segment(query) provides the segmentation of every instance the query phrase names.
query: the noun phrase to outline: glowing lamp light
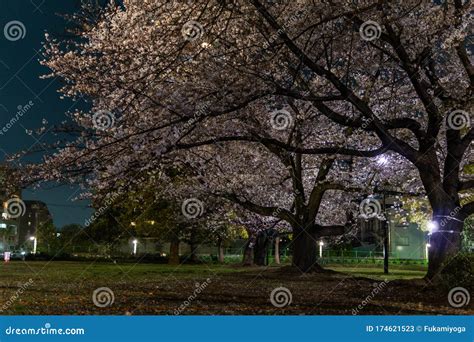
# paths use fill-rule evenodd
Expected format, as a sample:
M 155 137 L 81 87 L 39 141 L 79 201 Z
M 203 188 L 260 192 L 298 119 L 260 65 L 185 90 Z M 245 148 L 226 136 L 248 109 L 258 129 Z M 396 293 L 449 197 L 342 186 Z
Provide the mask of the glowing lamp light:
M 139 240 L 135 239 L 132 241 L 133 245 L 133 255 L 136 255 L 137 253 L 137 249 L 138 241 Z
M 427 243 L 425 247 L 425 250 L 426 260 L 428 260 L 429 254 L 429 249 L 431 246 L 431 244 Z
M 324 243 L 325 242 L 321 241 L 319 243 L 319 257 L 322 258 L 322 254 Z
M 438 228 L 438 226 L 437 222 L 433 221 L 430 221 L 427 223 L 427 227 L 430 233 L 431 233 L 435 232 Z
M 34 236 L 32 236 L 29 238 L 32 242 L 33 240 L 33 250 L 32 254 L 36 254 L 37 250 L 37 238 Z

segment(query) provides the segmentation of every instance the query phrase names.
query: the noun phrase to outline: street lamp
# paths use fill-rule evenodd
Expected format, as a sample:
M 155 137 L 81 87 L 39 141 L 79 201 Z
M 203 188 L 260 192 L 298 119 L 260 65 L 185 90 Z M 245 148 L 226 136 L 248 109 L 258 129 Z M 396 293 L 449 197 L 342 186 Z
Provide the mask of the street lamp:
M 319 254 L 320 258 L 322 258 L 322 254 L 324 243 L 325 242 L 321 241 L 319 243 Z
M 133 254 L 135 257 L 137 253 L 137 249 L 138 241 L 139 240 L 135 239 L 132 241 L 133 245 Z
M 429 221 L 427 224 L 427 228 L 429 229 L 430 233 L 431 233 L 435 232 L 438 228 L 438 226 L 437 222 L 433 221 Z
M 37 238 L 34 236 L 30 237 L 30 240 L 33 241 L 33 250 L 32 254 L 36 254 L 37 250 Z
M 429 249 L 431 246 L 428 242 L 425 247 L 426 260 L 427 259 L 428 261 L 429 255 Z

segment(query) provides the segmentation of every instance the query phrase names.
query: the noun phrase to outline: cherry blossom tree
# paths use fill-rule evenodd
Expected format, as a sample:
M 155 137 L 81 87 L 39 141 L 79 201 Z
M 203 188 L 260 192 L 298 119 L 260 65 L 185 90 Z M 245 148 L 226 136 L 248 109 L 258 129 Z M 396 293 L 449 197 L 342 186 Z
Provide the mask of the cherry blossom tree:
M 64 79 L 63 95 L 75 98 L 82 95 L 92 101 L 91 112 L 71 112 L 73 126 L 68 127 L 80 136 L 72 143 L 58 142 L 56 154 L 47 158 L 34 176 L 47 179 L 87 179 L 91 188 L 111 191 L 117 184 L 117 179 L 126 179 L 133 183 L 137 174 L 147 174 L 174 165 L 185 165 L 194 170 L 192 187 L 209 195 L 225 198 L 251 211 L 286 221 L 295 232 L 293 264 L 306 272 L 314 265 L 317 239 L 324 235 L 343 234 L 348 226 L 343 203 L 347 203 L 351 192 L 366 192 L 367 177 L 376 169 L 378 178 L 414 192 L 424 189 L 434 212 L 428 277 L 435 278 L 445 259 L 459 250 L 463 222 L 474 210 L 472 198 L 462 199 L 472 193 L 473 180 L 463 171 L 472 157 L 471 145 L 474 133 L 471 123 L 474 72 L 468 47 L 469 21 L 472 9 L 469 1 L 456 0 L 439 3 L 392 3 L 372 1 L 359 4 L 340 1 L 279 3 L 257 1 L 209 1 L 177 2 L 128 0 L 121 6 L 109 5 L 96 23 L 84 25 L 77 38 L 66 43 L 47 36 L 44 64 L 52 70 L 51 76 Z M 381 167 L 373 158 L 382 155 L 392 161 Z

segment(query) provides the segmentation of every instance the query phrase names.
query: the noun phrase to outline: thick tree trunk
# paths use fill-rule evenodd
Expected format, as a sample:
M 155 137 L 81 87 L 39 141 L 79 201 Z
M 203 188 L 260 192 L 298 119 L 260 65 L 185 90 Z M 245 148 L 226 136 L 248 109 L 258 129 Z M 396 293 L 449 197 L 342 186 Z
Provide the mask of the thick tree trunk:
M 266 234 L 262 233 L 260 234 L 259 234 L 257 238 L 256 243 L 254 250 L 254 263 L 259 266 L 265 266 L 266 264 L 267 247 L 268 243 L 267 242 L 267 238 Z
M 461 234 L 463 223 L 454 218 L 448 219 L 445 217 L 436 217 L 432 220 L 436 223 L 436 229 L 430 234 L 429 245 L 430 243 L 429 252 L 429 261 L 428 272 L 426 276 L 428 279 L 437 280 L 441 277 L 444 262 L 459 252 L 461 247 Z
M 426 277 L 431 280 L 437 280 L 440 278 L 443 264 L 447 259 L 459 252 L 461 245 L 461 234 L 463 227 L 464 218 L 460 218 L 459 213 L 460 209 L 459 200 L 457 189 L 458 185 L 458 177 L 456 171 L 445 175 L 442 180 L 437 167 L 432 167 L 437 164 L 436 155 L 432 153 L 425 156 L 429 161 L 424 172 L 420 172 L 420 176 L 427 194 L 429 201 L 433 211 L 433 222 L 435 227 L 430 234 L 428 260 L 429 260 L 428 271 Z
M 254 240 L 251 236 L 247 242 L 244 249 L 243 260 L 243 265 L 246 266 L 253 266 L 253 254 L 254 244 Z
M 178 240 L 172 240 L 170 244 L 170 247 L 169 264 L 175 265 L 179 264 L 180 261 L 179 256 L 179 249 L 180 241 Z
M 298 268 L 300 271 L 305 272 L 318 271 L 322 269 L 317 262 L 318 260 L 317 242 L 315 237 L 310 235 L 309 233 L 299 229 L 294 229 L 292 247 L 292 265 Z
M 224 249 L 223 241 L 221 240 L 219 240 L 218 245 L 218 262 L 220 263 L 224 263 L 225 256 Z
M 280 243 L 280 238 L 278 236 L 275 238 L 274 251 L 274 260 L 276 264 L 280 264 L 280 247 L 279 249 Z

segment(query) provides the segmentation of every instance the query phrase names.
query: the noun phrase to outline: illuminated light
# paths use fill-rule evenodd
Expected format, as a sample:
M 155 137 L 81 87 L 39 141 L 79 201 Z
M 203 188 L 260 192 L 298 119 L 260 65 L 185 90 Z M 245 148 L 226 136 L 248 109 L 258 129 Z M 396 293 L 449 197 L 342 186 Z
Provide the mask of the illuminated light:
M 133 255 L 136 255 L 137 253 L 138 240 L 136 239 L 135 239 L 132 241 L 133 245 Z
M 429 249 L 431 246 L 431 244 L 427 243 L 425 247 L 425 252 L 426 260 L 428 260 L 429 256 Z
M 427 227 L 430 232 L 431 233 L 435 232 L 438 228 L 438 223 L 434 221 L 430 221 L 427 223 Z
M 325 242 L 321 241 L 319 243 L 319 257 L 322 258 L 322 254 L 324 243 Z
M 34 236 L 32 236 L 29 238 L 32 242 L 33 240 L 33 250 L 32 254 L 36 254 L 37 250 L 37 238 Z
M 136 226 L 136 223 L 132 221 L 130 224 L 132 226 Z

